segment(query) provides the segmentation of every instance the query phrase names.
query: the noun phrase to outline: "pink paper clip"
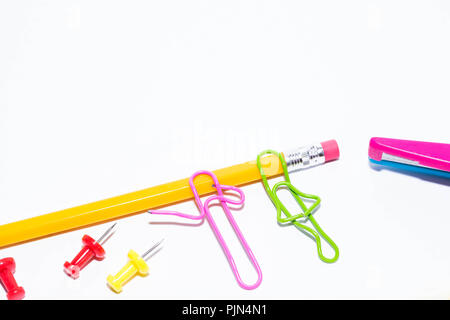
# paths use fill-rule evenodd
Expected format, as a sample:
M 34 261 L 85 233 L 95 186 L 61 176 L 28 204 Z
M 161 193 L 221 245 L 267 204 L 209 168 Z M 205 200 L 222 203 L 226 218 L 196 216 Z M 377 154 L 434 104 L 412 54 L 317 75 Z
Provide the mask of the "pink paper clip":
M 181 213 L 176 211 L 160 210 L 150 210 L 149 213 L 154 214 L 158 214 L 173 215 L 194 220 L 203 220 L 205 215 L 209 223 L 219 242 L 223 249 L 237 281 L 240 286 L 245 289 L 250 290 L 257 288 L 260 284 L 262 280 L 262 273 L 258 263 L 247 242 L 244 237 L 228 207 L 227 203 L 238 205 L 243 205 L 245 198 L 243 191 L 236 187 L 223 185 L 220 185 L 216 176 L 212 172 L 203 170 L 197 172 L 192 175 L 189 181 L 189 184 L 194 195 L 195 201 L 200 212 L 200 215 L 194 215 Z M 253 284 L 249 285 L 243 282 L 230 251 L 209 210 L 210 203 L 215 200 L 219 201 L 239 240 L 258 275 L 257 281 Z M 212 179 L 218 194 L 208 197 L 204 204 L 201 201 L 197 190 L 194 184 L 194 179 L 200 175 L 209 175 Z M 222 190 L 230 190 L 235 191 L 239 194 L 240 198 L 239 200 L 235 200 L 225 197 Z

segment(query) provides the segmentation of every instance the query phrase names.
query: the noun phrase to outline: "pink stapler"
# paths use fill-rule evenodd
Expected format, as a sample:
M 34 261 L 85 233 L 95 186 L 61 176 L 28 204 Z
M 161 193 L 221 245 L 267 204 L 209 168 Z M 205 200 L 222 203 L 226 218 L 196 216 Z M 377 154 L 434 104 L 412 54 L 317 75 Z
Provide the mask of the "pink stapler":
M 373 163 L 424 174 L 430 174 L 446 178 L 450 178 L 450 144 L 418 141 L 393 139 L 387 138 L 374 137 L 370 139 L 369 148 L 369 160 Z

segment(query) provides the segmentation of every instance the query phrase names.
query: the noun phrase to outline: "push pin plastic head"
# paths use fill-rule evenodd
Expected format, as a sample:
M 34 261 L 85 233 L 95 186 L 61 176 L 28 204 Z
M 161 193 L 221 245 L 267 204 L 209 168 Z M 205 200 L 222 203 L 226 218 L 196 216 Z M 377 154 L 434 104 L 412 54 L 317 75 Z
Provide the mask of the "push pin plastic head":
M 0 281 L 5 289 L 7 293 L 7 300 L 20 300 L 24 298 L 25 292 L 23 288 L 18 286 L 16 281 L 13 275 L 16 267 L 14 259 L 10 257 L 0 260 Z
M 105 256 L 105 251 L 102 246 L 109 238 L 115 230 L 117 223 L 113 224 L 97 241 L 85 234 L 82 239 L 83 246 L 81 250 L 70 263 L 66 261 L 64 264 L 64 270 L 71 278 L 78 279 L 80 271 L 94 259 L 98 260 L 102 260 Z
M 129 262 L 114 276 L 110 275 L 107 278 L 107 283 L 115 292 L 120 293 L 124 284 L 130 280 L 138 274 L 144 276 L 148 274 L 149 267 L 146 261 L 161 249 L 159 249 L 152 254 L 151 253 L 162 243 L 164 239 L 157 243 L 141 256 L 134 251 L 135 250 L 130 250 L 128 253 Z

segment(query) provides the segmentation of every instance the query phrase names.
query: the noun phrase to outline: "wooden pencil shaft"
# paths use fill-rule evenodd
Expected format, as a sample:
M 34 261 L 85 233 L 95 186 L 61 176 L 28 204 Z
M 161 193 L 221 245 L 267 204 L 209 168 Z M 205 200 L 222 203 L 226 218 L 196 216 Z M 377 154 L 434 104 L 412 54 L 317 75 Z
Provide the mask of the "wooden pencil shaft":
M 179 180 L 106 199 L 46 214 L 0 226 L 0 248 L 59 233 L 117 219 L 132 214 L 140 213 L 149 209 L 153 209 L 192 199 L 193 195 L 188 183 L 189 178 Z M 256 182 L 261 180 L 260 174 L 256 165 L 256 161 L 251 161 L 214 171 L 220 183 L 225 185 L 240 186 Z M 282 169 L 279 159 L 275 156 L 271 155 L 263 158 L 262 164 L 268 178 L 282 174 Z M 194 181 L 200 195 L 205 195 L 215 191 L 210 178 L 205 176 L 200 176 Z

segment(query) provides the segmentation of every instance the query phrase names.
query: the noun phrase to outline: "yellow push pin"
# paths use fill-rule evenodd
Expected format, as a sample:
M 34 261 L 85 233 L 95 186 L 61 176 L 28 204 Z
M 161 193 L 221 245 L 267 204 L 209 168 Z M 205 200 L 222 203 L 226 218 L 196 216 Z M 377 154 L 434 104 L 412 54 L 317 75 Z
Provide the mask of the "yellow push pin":
M 110 275 L 107 278 L 107 282 L 109 285 L 115 292 L 120 293 L 122 290 L 122 286 L 130 280 L 137 274 L 144 276 L 148 274 L 149 268 L 146 261 L 160 250 L 161 248 L 152 254 L 150 253 L 162 243 L 164 239 L 162 239 L 141 256 L 133 250 L 128 251 L 129 262 L 114 276 Z

